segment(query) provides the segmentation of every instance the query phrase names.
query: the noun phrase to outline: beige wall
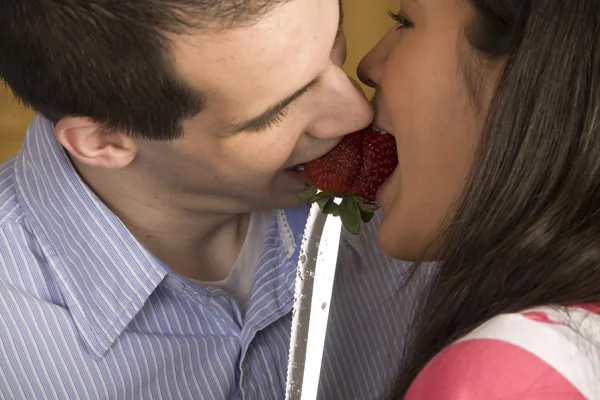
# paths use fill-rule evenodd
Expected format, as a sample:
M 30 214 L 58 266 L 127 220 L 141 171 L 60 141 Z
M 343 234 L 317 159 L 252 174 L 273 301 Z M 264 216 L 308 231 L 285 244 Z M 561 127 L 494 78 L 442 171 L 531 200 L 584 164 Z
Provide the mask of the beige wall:
M 387 17 L 386 13 L 389 8 L 395 8 L 399 5 L 399 0 L 343 0 L 346 15 L 345 22 L 346 33 L 348 42 L 348 57 L 344 68 L 348 74 L 356 78 L 356 68 L 361 58 L 378 40 L 392 24 L 391 19 Z M 0 160 L 7 158 L 19 149 L 24 132 L 33 114 L 30 110 L 20 107 L 13 99 L 9 91 L 0 84 Z M 368 94 L 373 93 L 369 88 L 365 88 Z
M 13 99 L 9 91 L 4 88 L 4 86 L 0 85 L 0 161 L 3 160 L 16 152 L 20 146 L 22 140 L 23 134 L 30 119 L 33 114 L 31 111 L 19 106 Z
M 343 0 L 345 15 L 345 29 L 348 45 L 348 56 L 344 68 L 349 75 L 356 79 L 356 69 L 361 59 L 380 39 L 394 24 L 392 20 L 387 14 L 389 9 L 396 10 L 399 6 L 401 0 Z M 372 90 L 363 85 L 363 88 L 367 94 L 372 95 Z

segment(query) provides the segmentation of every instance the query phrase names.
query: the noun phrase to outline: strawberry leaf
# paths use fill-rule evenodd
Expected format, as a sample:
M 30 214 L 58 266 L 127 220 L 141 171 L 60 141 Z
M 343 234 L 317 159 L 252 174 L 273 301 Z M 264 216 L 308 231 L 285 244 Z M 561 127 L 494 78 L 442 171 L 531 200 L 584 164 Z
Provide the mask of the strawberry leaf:
M 360 210 L 356 202 L 351 195 L 344 198 L 339 206 L 340 217 L 344 226 L 349 232 L 357 235 L 360 229 L 361 219 L 361 215 Z
M 330 214 L 336 217 L 340 215 L 339 209 L 339 205 L 335 202 L 333 198 L 331 198 L 326 204 L 323 210 L 324 214 Z
M 372 212 L 372 213 L 376 211 L 380 208 L 379 204 L 371 202 L 359 202 L 358 205 L 362 212 L 363 211 L 368 212 Z
M 368 223 L 373 217 L 374 216 L 374 212 L 370 211 L 366 211 L 362 209 L 360 211 L 361 218 L 364 223 Z
M 324 212 L 324 209 L 326 205 L 331 198 L 331 195 L 327 193 L 323 192 L 319 192 L 310 199 L 311 204 L 312 203 L 316 203 L 318 204 L 320 209 Z
M 321 210 L 321 211 L 325 213 L 326 207 L 326 205 L 332 200 L 325 198 L 321 198 L 317 203 L 319 206 Z
M 296 196 L 301 200 L 307 202 L 311 200 L 311 198 L 317 194 L 317 189 L 316 187 L 312 185 L 308 185 L 303 192 L 298 193 Z

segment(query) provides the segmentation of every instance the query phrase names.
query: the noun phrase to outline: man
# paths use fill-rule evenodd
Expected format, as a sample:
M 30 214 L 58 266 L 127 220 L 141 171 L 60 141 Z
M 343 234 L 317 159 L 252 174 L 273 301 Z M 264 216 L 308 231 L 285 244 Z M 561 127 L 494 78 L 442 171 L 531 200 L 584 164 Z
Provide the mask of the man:
M 284 394 L 295 272 L 306 212 L 295 196 L 307 183 L 301 165 L 330 151 L 343 135 L 368 125 L 373 114 L 364 96 L 340 69 L 346 55 L 339 0 L 118 0 L 22 1 L 0 2 L 0 75 L 19 98 L 40 112 L 30 125 L 21 153 L 0 166 L 0 392 L 3 398 L 32 399 L 172 399 L 281 399 Z M 322 398 L 377 398 L 384 381 L 383 317 L 374 312 L 386 293 L 391 266 L 366 273 L 362 264 L 367 240 L 348 241 L 332 311 L 331 333 L 323 371 Z

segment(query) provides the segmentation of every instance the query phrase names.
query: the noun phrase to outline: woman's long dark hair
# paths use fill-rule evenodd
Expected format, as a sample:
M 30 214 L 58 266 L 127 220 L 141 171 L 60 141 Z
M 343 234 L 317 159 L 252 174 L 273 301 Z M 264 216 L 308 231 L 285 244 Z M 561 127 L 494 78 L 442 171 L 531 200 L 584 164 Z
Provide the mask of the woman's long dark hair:
M 584 302 L 600 302 L 600 0 L 470 0 L 474 10 L 473 19 L 466 30 L 471 45 L 483 60 L 501 57 L 506 63 L 494 95 L 476 159 L 462 197 L 457 203 L 455 216 L 444 234 L 445 242 L 440 266 L 417 306 L 401 369 L 391 397 L 402 399 L 415 376 L 436 353 L 487 320 L 502 313 L 513 312 L 540 305 L 565 305 Z

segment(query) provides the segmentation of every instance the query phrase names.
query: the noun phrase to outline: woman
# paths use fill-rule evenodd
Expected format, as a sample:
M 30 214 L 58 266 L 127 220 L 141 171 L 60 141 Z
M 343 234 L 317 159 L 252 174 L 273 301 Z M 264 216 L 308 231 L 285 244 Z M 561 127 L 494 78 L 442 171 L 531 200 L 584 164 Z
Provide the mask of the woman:
M 403 0 L 401 12 L 391 15 L 398 23 L 360 63 L 359 77 L 377 90 L 374 100 L 377 112 L 376 126 L 396 136 L 400 165 L 377 195 L 385 214 L 378 237 L 383 249 L 395 257 L 420 261 L 442 260 L 419 305 L 401 370 L 389 398 L 426 399 L 600 399 L 600 159 L 600 0 Z

